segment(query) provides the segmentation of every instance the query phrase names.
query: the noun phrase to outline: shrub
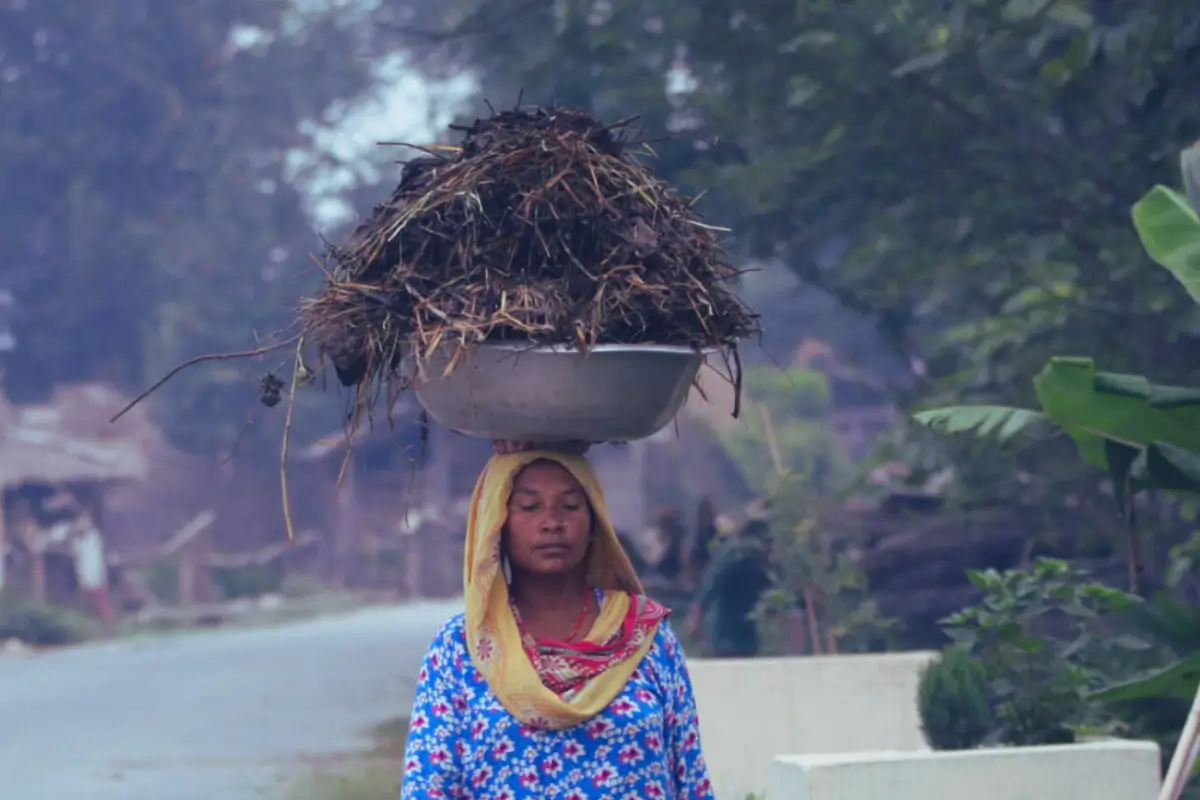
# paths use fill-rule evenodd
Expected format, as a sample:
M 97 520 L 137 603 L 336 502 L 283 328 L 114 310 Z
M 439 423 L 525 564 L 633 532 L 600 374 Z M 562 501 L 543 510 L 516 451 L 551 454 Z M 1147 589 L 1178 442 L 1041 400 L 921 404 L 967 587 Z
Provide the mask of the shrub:
M 986 668 L 965 648 L 957 645 L 949 647 L 933 662 L 924 669 L 920 678 L 918 693 L 918 706 L 924 733 L 929 744 L 936 750 L 964 750 L 979 746 L 995 726 L 989 704 Z
M 8 598 L 0 598 L 0 640 L 16 639 L 34 646 L 59 646 L 80 642 L 92 637 L 94 631 L 90 620 L 79 613 L 69 609 L 52 606 L 39 606 Z

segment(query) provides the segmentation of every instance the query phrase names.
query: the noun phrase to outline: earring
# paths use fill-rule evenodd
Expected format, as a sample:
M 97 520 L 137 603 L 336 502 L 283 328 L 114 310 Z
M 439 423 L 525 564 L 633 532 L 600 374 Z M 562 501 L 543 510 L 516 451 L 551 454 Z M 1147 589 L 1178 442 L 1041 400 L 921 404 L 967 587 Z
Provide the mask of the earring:
M 501 571 L 506 584 L 511 585 L 512 581 L 512 571 L 510 562 L 507 556 L 502 556 L 501 561 Z

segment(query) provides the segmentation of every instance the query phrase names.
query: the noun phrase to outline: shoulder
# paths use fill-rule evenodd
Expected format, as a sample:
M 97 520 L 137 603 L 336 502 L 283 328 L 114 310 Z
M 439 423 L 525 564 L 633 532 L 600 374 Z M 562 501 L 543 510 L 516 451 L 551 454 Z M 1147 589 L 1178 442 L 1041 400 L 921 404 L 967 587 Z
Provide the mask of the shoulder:
M 451 616 L 440 628 L 435 640 L 464 640 L 466 627 L 465 620 L 465 613 L 461 612 Z
M 683 663 L 684 657 L 681 644 L 668 620 L 664 619 L 660 624 L 656 633 L 651 652 L 655 659 L 671 669 L 675 669 Z
M 459 613 L 448 619 L 440 628 L 429 646 L 428 657 L 438 659 L 444 662 L 452 660 L 466 651 L 465 614 Z

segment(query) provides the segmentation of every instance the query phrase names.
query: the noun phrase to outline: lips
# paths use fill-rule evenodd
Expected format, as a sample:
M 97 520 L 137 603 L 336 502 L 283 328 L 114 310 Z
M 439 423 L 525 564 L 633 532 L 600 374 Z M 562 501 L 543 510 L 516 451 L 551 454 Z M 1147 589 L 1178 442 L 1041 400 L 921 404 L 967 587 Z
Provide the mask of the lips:
M 534 551 L 541 554 L 550 555 L 561 555 L 567 553 L 570 549 L 569 545 L 561 544 L 546 544 L 535 546 Z

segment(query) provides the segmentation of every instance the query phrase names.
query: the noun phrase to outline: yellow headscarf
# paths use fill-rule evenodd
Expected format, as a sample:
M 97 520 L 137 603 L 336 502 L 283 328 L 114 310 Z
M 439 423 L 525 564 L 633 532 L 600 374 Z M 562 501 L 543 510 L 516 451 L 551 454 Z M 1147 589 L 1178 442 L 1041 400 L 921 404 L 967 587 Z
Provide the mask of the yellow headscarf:
M 469 515 L 464 566 L 466 637 L 472 660 L 504 707 L 522 723 L 545 729 L 565 729 L 585 721 L 601 712 L 618 695 L 652 645 L 654 636 L 647 636 L 631 657 L 615 664 L 564 699 L 545 686 L 522 645 L 521 636 L 509 602 L 508 587 L 501 573 L 501 537 L 515 477 L 524 467 L 536 461 L 553 461 L 568 470 L 580 484 L 589 500 L 595 522 L 589 557 L 589 582 L 592 587 L 607 590 L 600 614 L 585 642 L 602 643 L 611 639 L 623 625 L 635 596 L 643 594 L 641 584 L 611 525 L 602 489 L 589 463 L 581 457 L 544 450 L 492 456 L 475 486 Z

